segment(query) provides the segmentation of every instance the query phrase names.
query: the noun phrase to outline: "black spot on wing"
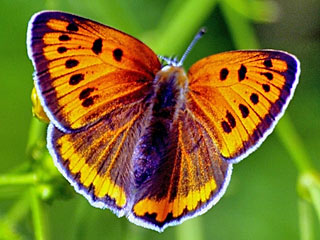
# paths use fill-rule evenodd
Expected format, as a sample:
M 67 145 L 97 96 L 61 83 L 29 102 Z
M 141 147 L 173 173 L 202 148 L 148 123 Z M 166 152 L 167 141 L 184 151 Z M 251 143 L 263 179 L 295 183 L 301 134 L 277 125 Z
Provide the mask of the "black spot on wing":
M 57 51 L 59 52 L 57 53 L 63 53 L 67 51 L 67 48 L 62 46 L 63 47 L 58 47 Z
M 120 62 L 122 60 L 123 52 L 120 48 L 116 48 L 113 52 L 113 56 L 116 61 Z
M 257 104 L 259 101 L 259 97 L 256 93 L 252 93 L 250 97 L 250 99 L 253 104 Z
M 72 31 L 77 32 L 79 30 L 78 26 L 74 23 L 70 23 L 67 27 L 66 29 L 69 31 Z
M 76 67 L 79 63 L 79 61 L 74 59 L 68 59 L 65 63 L 66 68 L 71 68 Z
M 236 122 L 235 119 L 232 114 L 228 111 L 227 112 L 226 117 L 230 126 L 233 128 L 236 126 Z
M 265 92 L 269 92 L 270 90 L 270 86 L 267 84 L 263 84 L 262 87 Z
M 90 97 L 86 99 L 82 102 L 82 106 L 84 107 L 88 107 L 92 105 L 93 105 L 94 102 L 92 97 Z
M 81 100 L 86 98 L 90 96 L 90 95 L 94 90 L 94 88 L 87 88 L 83 90 L 82 90 L 79 96 L 80 101 Z
M 231 132 L 231 128 L 228 122 L 224 121 L 222 121 L 221 124 L 224 132 L 226 133 L 230 133 Z
M 239 109 L 241 112 L 243 118 L 244 118 L 248 117 L 249 113 L 249 109 L 244 105 L 243 104 L 239 104 Z
M 238 71 L 238 77 L 239 81 L 241 81 L 245 79 L 247 71 L 247 68 L 243 65 L 241 65 L 240 69 Z
M 98 39 L 96 39 L 93 44 L 92 49 L 93 52 L 97 55 L 101 53 L 102 51 L 102 39 L 100 38 Z
M 71 76 L 69 82 L 70 85 L 75 85 L 79 83 L 80 81 L 84 80 L 84 74 L 75 74 Z
M 85 107 L 89 107 L 94 104 L 94 99 L 98 98 L 98 95 L 93 95 L 95 96 L 92 96 L 85 98 L 83 102 L 82 101 L 82 106 Z
M 60 41 L 68 41 L 72 39 L 68 36 L 69 35 L 64 34 L 62 35 L 60 35 L 59 38 Z
M 263 63 L 265 67 L 269 68 L 273 67 L 271 59 L 268 59 L 263 62 Z
M 269 72 L 267 72 L 263 73 L 265 72 L 259 74 L 266 76 L 268 80 L 272 80 L 273 78 L 273 74 Z
M 223 68 L 222 70 L 221 68 L 220 75 L 220 80 L 225 80 L 227 77 L 229 72 L 227 68 Z

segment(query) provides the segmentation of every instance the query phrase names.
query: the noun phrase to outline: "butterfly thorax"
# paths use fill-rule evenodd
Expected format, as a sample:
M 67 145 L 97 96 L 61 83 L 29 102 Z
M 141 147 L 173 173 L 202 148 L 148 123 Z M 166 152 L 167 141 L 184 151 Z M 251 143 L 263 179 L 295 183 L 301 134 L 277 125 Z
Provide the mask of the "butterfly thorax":
M 187 77 L 184 70 L 180 67 L 168 66 L 164 66 L 156 75 L 153 85 L 154 92 L 153 103 L 153 107 L 152 114 L 154 118 L 158 118 L 165 119 L 173 123 L 177 119 L 179 111 L 184 107 L 185 96 L 188 84 Z

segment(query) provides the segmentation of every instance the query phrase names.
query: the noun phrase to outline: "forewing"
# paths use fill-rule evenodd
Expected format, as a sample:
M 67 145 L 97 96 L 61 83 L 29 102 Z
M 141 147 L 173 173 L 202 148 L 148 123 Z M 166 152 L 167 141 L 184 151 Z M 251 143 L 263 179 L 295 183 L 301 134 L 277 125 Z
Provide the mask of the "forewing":
M 122 32 L 87 19 L 65 13 L 48 11 L 36 14 L 30 21 L 28 29 L 28 54 L 33 63 L 36 70 L 35 77 L 35 85 L 42 104 L 51 121 L 61 130 L 67 130 L 80 129 L 88 125 L 92 125 L 104 116 L 116 109 L 141 101 L 150 93 L 151 85 L 155 75 L 161 66 L 157 56 L 144 44 L 138 40 Z
M 206 129 L 209 135 L 215 142 L 223 157 L 233 162 L 239 161 L 255 149 L 271 132 L 286 108 L 295 90 L 300 72 L 299 62 L 294 56 L 281 51 L 265 50 L 263 51 L 234 51 L 213 55 L 196 62 L 190 69 L 188 75 L 190 83 L 187 103 L 187 107 L 199 121 L 203 122 Z

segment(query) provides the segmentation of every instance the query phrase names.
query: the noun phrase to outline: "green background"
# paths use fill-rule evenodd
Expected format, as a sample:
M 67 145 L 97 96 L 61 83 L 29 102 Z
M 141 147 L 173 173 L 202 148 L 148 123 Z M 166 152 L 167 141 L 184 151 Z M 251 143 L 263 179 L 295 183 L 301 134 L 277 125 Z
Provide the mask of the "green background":
M 299 168 L 295 158 L 305 163 L 309 159 L 315 165 L 306 170 L 320 169 L 320 67 L 320 2 L 315 0 L 282 0 L 274 1 L 240 0 L 211 1 L 205 0 L 192 1 L 182 0 L 105 1 L 73 0 L 50 1 L 22 0 L 0 0 L 0 171 L 0 239 L 184 239 L 240 239 L 320 239 L 319 221 L 312 205 L 307 204 L 299 198 L 297 187 L 299 177 L 303 171 L 303 167 Z M 33 14 L 44 9 L 54 9 L 70 12 L 90 18 L 119 29 L 141 39 L 157 53 L 167 56 L 180 56 L 194 35 L 202 25 L 207 27 L 207 34 L 199 41 L 190 54 L 185 63 L 186 69 L 195 61 L 212 54 L 239 48 L 263 48 L 284 50 L 296 55 L 301 60 L 301 77 L 294 96 L 286 112 L 286 119 L 280 122 L 279 127 L 262 145 L 258 150 L 240 163 L 235 165 L 230 184 L 225 195 L 218 204 L 202 216 L 189 220 L 178 226 L 167 228 L 162 234 L 133 225 L 124 218 L 119 219 L 109 211 L 94 208 L 80 195 L 75 193 L 71 187 L 53 167 L 52 163 L 45 150 L 45 126 L 32 117 L 30 95 L 33 84 L 32 76 L 33 68 L 26 51 L 26 32 L 28 21 Z M 308 194 L 301 193 L 302 198 L 308 198 Z

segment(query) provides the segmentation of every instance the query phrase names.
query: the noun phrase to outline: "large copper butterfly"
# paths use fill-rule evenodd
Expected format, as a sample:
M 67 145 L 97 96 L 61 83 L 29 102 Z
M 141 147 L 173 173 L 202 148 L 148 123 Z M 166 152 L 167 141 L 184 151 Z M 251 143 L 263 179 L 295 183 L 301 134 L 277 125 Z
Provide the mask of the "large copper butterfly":
M 76 191 L 84 195 L 93 206 L 110 209 L 118 216 L 126 216 L 132 223 L 159 231 L 205 212 L 213 206 L 223 195 L 229 182 L 232 170 L 232 164 L 238 162 L 256 149 L 271 132 L 292 98 L 300 72 L 299 62 L 294 56 L 282 51 L 270 50 L 232 51 L 209 56 L 193 64 L 187 74 L 182 67 L 183 57 L 181 61 L 165 59 L 168 64 L 163 66 L 154 52 L 139 40 L 120 31 L 85 18 L 61 12 L 46 11 L 35 14 L 30 21 L 27 36 L 28 53 L 36 70 L 34 81 L 42 105 L 51 122 L 48 128 L 47 142 L 49 151 L 58 169 L 74 187 Z

